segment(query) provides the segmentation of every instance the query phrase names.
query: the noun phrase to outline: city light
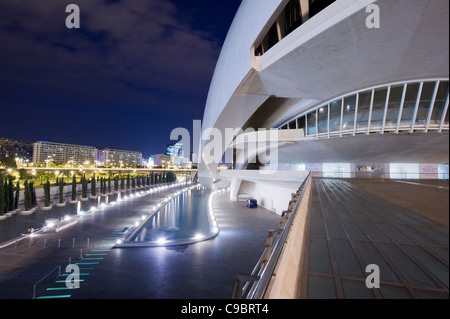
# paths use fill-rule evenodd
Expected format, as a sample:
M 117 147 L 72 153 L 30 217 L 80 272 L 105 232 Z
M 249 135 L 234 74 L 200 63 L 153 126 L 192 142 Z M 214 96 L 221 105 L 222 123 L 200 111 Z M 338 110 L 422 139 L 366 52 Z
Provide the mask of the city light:
M 159 238 L 156 242 L 158 243 L 156 244 L 162 245 L 166 243 L 168 241 L 164 238 Z
M 200 240 L 204 238 L 204 235 L 200 234 L 196 234 L 193 238 L 195 240 Z
M 50 228 L 51 228 L 55 226 L 55 223 L 53 222 L 49 222 L 45 225 Z

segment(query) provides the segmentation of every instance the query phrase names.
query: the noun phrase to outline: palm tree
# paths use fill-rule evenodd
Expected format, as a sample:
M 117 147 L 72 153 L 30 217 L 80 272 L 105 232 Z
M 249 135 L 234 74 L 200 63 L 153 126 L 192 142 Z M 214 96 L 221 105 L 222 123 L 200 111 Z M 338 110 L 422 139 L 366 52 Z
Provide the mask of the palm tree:
M 9 196 L 9 211 L 13 211 L 14 209 L 14 195 L 13 184 L 13 180 L 11 176 L 9 178 L 8 192 L 9 191 L 7 195 Z
M 34 183 L 33 182 L 29 182 L 29 186 L 31 197 L 31 202 L 32 206 L 36 206 L 37 205 L 36 194 L 34 186 Z
M 91 180 L 91 195 L 94 196 L 96 195 L 96 189 L 95 174 L 93 174 Z
M 32 208 L 32 202 L 30 188 L 27 180 L 25 180 L 24 185 L 24 198 L 25 196 L 24 202 L 24 206 L 26 212 Z
M 87 182 L 85 174 L 83 174 L 81 182 L 82 184 L 82 198 L 87 198 Z
M 19 181 L 17 181 L 16 188 L 14 203 L 14 209 L 18 209 L 19 198 L 20 194 L 20 186 Z
M 3 195 L 5 204 L 4 205 L 4 211 L 5 213 L 8 212 L 10 204 L 9 192 L 9 188 L 7 180 L 7 178 L 5 178 L 4 184 L 4 188 Z
M 74 201 L 76 200 L 76 189 L 77 187 L 76 176 L 74 173 L 72 183 L 72 187 L 71 200 Z
M 61 178 L 59 186 L 59 203 L 63 203 L 64 201 L 64 180 L 65 179 Z
M 106 192 L 106 186 L 105 179 L 106 178 L 102 177 L 100 179 L 100 192 L 101 194 L 105 194 Z
M 119 182 L 117 174 L 114 178 L 114 188 L 116 192 L 119 190 Z
M 44 186 L 44 205 L 45 207 L 49 207 L 50 205 L 50 183 L 48 179 L 45 185 Z
M 5 193 L 3 181 L 3 177 L 1 173 L 0 175 L 0 215 L 1 217 L 4 213 L 5 207 L 5 199 L 4 201 Z

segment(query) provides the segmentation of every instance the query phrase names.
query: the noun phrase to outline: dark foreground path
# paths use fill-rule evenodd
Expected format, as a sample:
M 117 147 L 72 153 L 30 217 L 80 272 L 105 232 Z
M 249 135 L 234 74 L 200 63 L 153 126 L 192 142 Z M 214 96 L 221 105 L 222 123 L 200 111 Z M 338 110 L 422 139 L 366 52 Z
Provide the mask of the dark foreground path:
M 214 239 L 187 246 L 148 248 L 111 248 L 124 227 L 130 226 L 137 217 L 146 212 L 160 198 L 167 196 L 165 192 L 153 195 L 147 195 L 133 201 L 109 207 L 83 219 L 79 224 L 61 234 L 47 235 L 36 238 L 30 249 L 28 241 L 24 241 L 16 249 L 13 245 L 0 251 L 0 298 L 32 298 L 33 284 L 58 265 L 62 265 L 64 271 L 69 258 L 81 268 L 80 289 L 65 289 L 65 282 L 55 279 L 53 275 L 38 285 L 37 296 L 79 299 L 127 299 L 162 298 L 166 299 L 215 298 L 228 298 L 232 296 L 236 275 L 250 273 L 260 256 L 264 248 L 269 229 L 278 226 L 280 217 L 262 208 L 247 209 L 244 202 L 229 202 L 227 193 L 216 194 L 213 205 L 217 221 L 220 228 L 220 234 Z M 57 240 L 62 236 L 61 248 L 57 248 Z M 83 260 L 76 260 L 80 253 L 82 247 Z M 43 248 L 44 237 L 47 238 L 47 248 Z M 88 248 L 86 238 L 90 239 Z M 75 247 L 72 246 L 75 237 Z

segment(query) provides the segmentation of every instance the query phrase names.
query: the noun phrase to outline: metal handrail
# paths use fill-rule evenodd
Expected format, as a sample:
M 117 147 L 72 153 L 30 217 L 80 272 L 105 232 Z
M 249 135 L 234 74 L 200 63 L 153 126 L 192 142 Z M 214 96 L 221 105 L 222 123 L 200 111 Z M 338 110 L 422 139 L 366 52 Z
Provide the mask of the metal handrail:
M 261 299 L 263 296 L 267 288 L 274 271 L 277 264 L 291 227 L 294 218 L 299 205 L 303 198 L 304 193 L 307 185 L 310 179 L 311 174 L 309 173 L 306 179 L 302 184 L 301 189 L 302 187 L 301 193 L 286 223 L 280 236 L 276 242 L 273 249 L 269 259 L 265 268 L 261 275 L 261 279 L 257 283 L 255 291 L 250 297 L 252 299 Z
M 235 289 L 234 298 L 261 299 L 264 295 L 277 264 L 294 218 L 299 205 L 302 200 L 307 184 L 311 177 L 311 173 L 309 173 L 299 188 L 300 192 L 294 207 L 290 213 L 288 219 L 284 224 L 282 229 L 271 230 L 268 240 L 272 238 L 272 244 L 267 245 L 252 272 L 250 276 L 240 276 L 238 277 Z M 242 278 L 247 279 L 244 285 L 240 282 Z M 269 252 L 270 255 L 267 259 L 266 257 Z
M 36 288 L 37 284 L 38 284 L 44 280 L 50 275 L 58 269 L 58 274 L 57 278 L 61 277 L 61 265 L 59 265 L 56 267 L 48 273 L 46 275 L 33 285 L 33 295 L 32 299 L 36 299 Z

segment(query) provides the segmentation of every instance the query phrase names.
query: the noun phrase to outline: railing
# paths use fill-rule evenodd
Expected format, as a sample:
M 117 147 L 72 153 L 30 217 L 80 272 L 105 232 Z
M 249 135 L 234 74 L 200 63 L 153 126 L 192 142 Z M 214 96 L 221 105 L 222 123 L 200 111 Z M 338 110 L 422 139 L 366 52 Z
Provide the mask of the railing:
M 279 229 L 271 229 L 263 252 L 252 272 L 251 275 L 237 275 L 233 297 L 235 299 L 262 299 L 271 279 L 285 243 L 298 207 L 302 201 L 305 189 L 311 178 L 310 172 L 307 177 L 303 182 L 293 199 L 290 201 L 288 209 L 282 213 Z
M 53 269 L 53 270 L 48 273 L 37 282 L 33 285 L 33 295 L 32 299 L 36 299 L 36 288 L 38 284 L 44 280 L 53 273 L 57 270 L 58 270 L 58 273 L 57 278 L 60 278 L 61 276 L 61 265 L 58 266 Z
M 449 181 L 449 172 L 435 172 L 431 173 L 417 172 L 395 172 L 373 171 L 343 171 L 314 171 L 310 173 L 314 176 L 312 177 L 333 178 L 363 179 L 370 179 L 374 180 L 378 179 L 389 180 L 414 180 L 418 181 L 422 180 Z

